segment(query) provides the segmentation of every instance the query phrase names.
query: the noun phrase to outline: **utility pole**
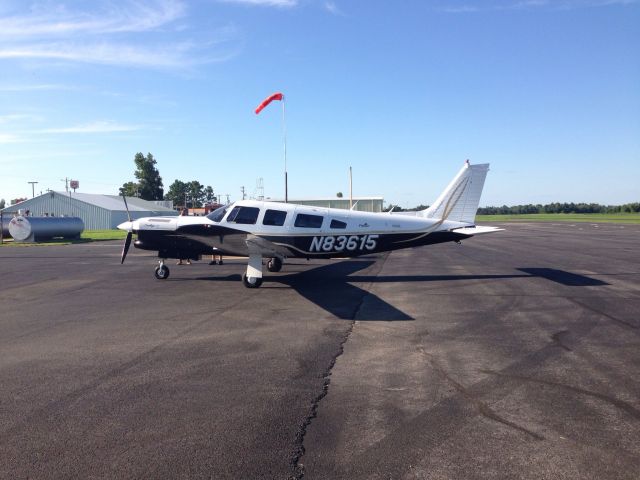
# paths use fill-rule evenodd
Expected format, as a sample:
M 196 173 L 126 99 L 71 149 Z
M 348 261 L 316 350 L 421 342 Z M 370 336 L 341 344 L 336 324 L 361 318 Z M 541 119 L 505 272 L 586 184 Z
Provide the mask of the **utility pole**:
M 243 186 L 240 187 L 242 194 L 242 200 L 245 200 L 245 187 Z
M 226 198 L 226 204 L 228 205 L 230 202 L 230 194 L 225 194 Z
M 32 198 L 36 197 L 35 196 L 35 184 L 37 184 L 40 182 L 36 181 L 28 181 L 27 183 L 31 184 L 32 188 Z
M 68 193 L 69 192 L 68 177 L 65 177 L 64 181 L 63 179 L 59 180 L 62 181 L 66 182 L 65 183 L 65 191 Z

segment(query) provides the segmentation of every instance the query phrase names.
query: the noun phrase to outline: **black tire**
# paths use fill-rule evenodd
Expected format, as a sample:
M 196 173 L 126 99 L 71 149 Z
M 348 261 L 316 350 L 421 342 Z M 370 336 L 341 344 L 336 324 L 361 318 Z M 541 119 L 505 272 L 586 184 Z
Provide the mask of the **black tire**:
M 278 258 L 270 258 L 268 262 L 267 263 L 267 268 L 269 272 L 279 272 L 282 268 L 282 261 Z
M 250 288 L 257 288 L 261 286 L 263 281 L 263 277 L 247 277 L 246 273 L 244 273 L 242 277 L 242 281 L 245 287 Z
M 170 272 L 169 268 L 164 265 L 161 267 L 159 266 L 155 268 L 154 274 L 157 279 L 162 280 L 166 280 L 169 276 Z

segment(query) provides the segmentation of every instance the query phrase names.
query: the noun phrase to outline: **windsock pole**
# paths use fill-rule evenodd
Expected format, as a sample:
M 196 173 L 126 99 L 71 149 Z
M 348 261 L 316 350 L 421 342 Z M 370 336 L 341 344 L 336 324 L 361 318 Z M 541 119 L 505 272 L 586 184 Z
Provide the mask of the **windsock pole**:
M 283 133 L 284 155 L 284 163 L 285 185 L 285 203 L 288 203 L 288 185 L 287 162 L 286 139 L 285 105 L 285 96 L 280 92 L 276 92 L 265 99 L 255 110 L 255 114 L 259 114 L 262 110 L 274 100 L 282 101 L 282 127 Z
M 285 187 L 285 203 L 288 203 L 288 184 L 287 161 L 287 156 L 286 137 L 285 104 L 285 98 L 283 95 L 282 100 L 282 121 L 283 135 L 284 157 L 284 165 Z

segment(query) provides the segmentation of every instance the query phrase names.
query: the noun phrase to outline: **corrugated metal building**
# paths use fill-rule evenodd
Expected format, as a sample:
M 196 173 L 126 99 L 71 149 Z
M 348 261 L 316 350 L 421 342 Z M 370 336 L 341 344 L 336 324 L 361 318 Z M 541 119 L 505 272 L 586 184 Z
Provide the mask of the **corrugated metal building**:
M 349 198 L 340 198 L 335 197 L 331 198 L 307 199 L 288 199 L 289 203 L 314 206 L 324 208 L 335 208 L 349 210 L 350 208 L 350 202 Z M 383 197 L 353 197 L 354 211 L 373 212 L 379 212 L 383 211 Z M 269 201 L 284 202 L 284 199 L 269 199 Z
M 80 193 L 71 193 L 51 191 L 15 205 L 7 207 L 1 211 L 6 216 L 20 210 L 24 212 L 29 209 L 31 216 L 70 216 L 79 217 L 83 220 L 86 230 L 113 229 L 119 224 L 127 220 L 127 214 L 122 197 L 114 195 L 104 195 Z M 127 203 L 132 219 L 153 216 L 175 216 L 179 213 L 171 208 L 134 197 L 127 197 Z

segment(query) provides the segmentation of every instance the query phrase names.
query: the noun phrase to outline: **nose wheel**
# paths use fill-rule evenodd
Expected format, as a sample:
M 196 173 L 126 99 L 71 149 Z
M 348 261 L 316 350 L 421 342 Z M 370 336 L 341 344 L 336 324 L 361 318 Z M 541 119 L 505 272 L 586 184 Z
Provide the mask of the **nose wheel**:
M 170 273 L 169 268 L 165 265 L 163 260 L 158 263 L 160 264 L 155 268 L 154 274 L 156 278 L 160 280 L 164 280 L 168 278 Z

